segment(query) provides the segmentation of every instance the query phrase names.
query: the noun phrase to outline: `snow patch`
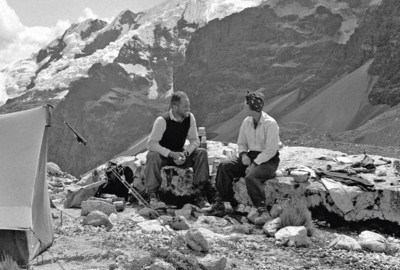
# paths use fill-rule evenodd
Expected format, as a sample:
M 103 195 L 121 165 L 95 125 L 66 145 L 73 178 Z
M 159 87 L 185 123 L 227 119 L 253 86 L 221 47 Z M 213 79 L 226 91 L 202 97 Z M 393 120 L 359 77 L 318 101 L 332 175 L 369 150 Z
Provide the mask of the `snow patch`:
M 345 44 L 349 40 L 351 36 L 354 32 L 358 25 L 358 19 L 354 17 L 353 18 L 349 18 L 343 21 L 339 33 L 340 31 L 340 35 L 337 42 L 340 44 Z
M 0 73 L 0 106 L 4 105 L 8 99 L 8 96 L 5 89 L 5 77 L 3 73 Z
M 370 5 L 369 3 L 370 6 L 377 5 L 381 5 L 382 4 L 382 0 L 371 0 Z
M 153 81 L 153 83 L 151 87 L 149 88 L 148 97 L 150 99 L 156 99 L 158 96 L 158 87 L 157 83 L 154 78 Z
M 147 74 L 148 76 L 148 72 L 146 67 L 142 65 L 138 64 L 132 65 L 134 64 L 127 64 L 119 63 L 120 66 L 123 67 L 128 74 L 135 74 L 142 77 L 146 77 Z
M 65 90 L 61 92 L 57 94 L 58 95 L 53 98 L 54 99 L 62 99 L 68 94 L 69 90 Z

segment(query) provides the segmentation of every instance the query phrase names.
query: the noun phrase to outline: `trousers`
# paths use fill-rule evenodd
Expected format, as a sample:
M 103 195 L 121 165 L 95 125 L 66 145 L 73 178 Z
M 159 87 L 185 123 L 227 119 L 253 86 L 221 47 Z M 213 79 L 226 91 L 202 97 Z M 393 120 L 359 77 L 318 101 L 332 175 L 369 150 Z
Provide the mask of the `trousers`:
M 175 164 L 172 158 L 163 156 L 157 152 L 153 151 L 149 151 L 147 155 L 146 165 L 145 172 L 145 187 L 149 193 L 157 192 L 161 184 L 161 168 L 165 166 L 175 166 L 183 168 L 193 167 L 193 185 L 196 187 L 204 184 L 209 181 L 209 173 L 208 158 L 207 151 L 202 148 L 197 148 L 188 156 L 183 164 L 179 166 Z
M 235 178 L 244 177 L 248 193 L 254 206 L 257 207 L 265 206 L 265 199 L 264 182 L 269 179 L 273 178 L 280 162 L 278 151 L 277 154 L 267 162 L 260 164 L 252 169 L 248 174 L 245 173 L 247 166 L 244 165 L 239 157 L 221 162 L 218 167 L 216 179 L 216 187 L 222 200 L 232 202 L 234 202 L 233 182 Z M 260 152 L 254 151 L 249 151 L 248 155 L 252 161 L 255 159 Z

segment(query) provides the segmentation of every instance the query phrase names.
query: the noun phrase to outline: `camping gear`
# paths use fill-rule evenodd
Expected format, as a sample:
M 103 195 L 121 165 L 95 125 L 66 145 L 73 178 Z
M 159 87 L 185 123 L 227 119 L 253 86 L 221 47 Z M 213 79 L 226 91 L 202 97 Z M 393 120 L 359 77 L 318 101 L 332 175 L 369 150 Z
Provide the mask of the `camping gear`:
M 21 265 L 26 265 L 38 255 L 45 251 L 53 242 L 53 227 L 46 178 L 47 150 L 47 140 L 51 117 L 48 105 L 32 109 L 8 114 L 0 115 L 0 180 L 2 186 L 0 190 L 0 253 L 6 253 Z

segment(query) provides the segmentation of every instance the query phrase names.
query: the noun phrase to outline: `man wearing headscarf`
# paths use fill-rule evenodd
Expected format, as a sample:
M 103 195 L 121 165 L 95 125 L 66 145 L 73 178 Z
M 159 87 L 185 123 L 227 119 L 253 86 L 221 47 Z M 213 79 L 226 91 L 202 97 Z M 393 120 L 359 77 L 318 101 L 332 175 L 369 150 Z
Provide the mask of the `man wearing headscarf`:
M 219 201 L 225 201 L 230 202 L 233 207 L 237 206 L 238 202 L 234 200 L 234 195 L 232 187 L 233 179 L 241 177 L 245 178 L 248 193 L 254 206 L 258 208 L 260 212 L 265 211 L 265 193 L 263 183 L 274 176 L 280 162 L 278 150 L 281 144 L 279 134 L 279 127 L 276 121 L 266 113 L 262 111 L 264 104 L 264 94 L 257 92 L 247 93 L 245 100 L 245 111 L 247 116 L 242 123 L 239 133 L 238 144 L 239 157 L 228 160 L 221 163 L 218 168 L 216 179 L 216 185 L 219 195 Z

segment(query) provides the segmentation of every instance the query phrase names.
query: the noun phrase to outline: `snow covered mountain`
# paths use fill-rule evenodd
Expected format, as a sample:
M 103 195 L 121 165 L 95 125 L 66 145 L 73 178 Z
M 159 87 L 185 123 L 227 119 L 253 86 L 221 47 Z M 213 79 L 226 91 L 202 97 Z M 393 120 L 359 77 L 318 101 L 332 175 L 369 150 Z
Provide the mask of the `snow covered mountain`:
M 122 48 L 134 38 L 138 40 L 146 47 L 159 47 L 183 55 L 191 35 L 196 29 L 211 20 L 223 18 L 235 12 L 239 12 L 245 8 L 259 5 L 263 0 L 170 0 L 143 13 L 135 14 L 128 10 L 122 12 L 109 24 L 100 20 L 88 20 L 82 23 L 73 25 L 60 37 L 55 40 L 31 58 L 19 61 L 2 71 L 4 86 L 0 95 L 0 106 L 9 98 L 14 98 L 28 92 L 54 90 L 60 94 L 53 96 L 54 100 L 62 98 L 68 93 L 70 83 L 77 80 L 88 76 L 88 71 L 94 64 L 99 63 L 103 66 L 110 64 L 119 64 L 130 76 L 146 78 L 151 85 L 148 94 L 148 98 L 156 98 L 159 94 L 157 80 L 151 67 L 134 62 L 126 63 L 117 62 L 116 60 Z M 148 62 L 150 54 L 147 48 L 141 54 L 141 60 Z M 151 62 L 161 62 L 165 59 L 151 58 Z M 160 89 L 161 94 L 170 89 L 171 84 L 168 89 Z

